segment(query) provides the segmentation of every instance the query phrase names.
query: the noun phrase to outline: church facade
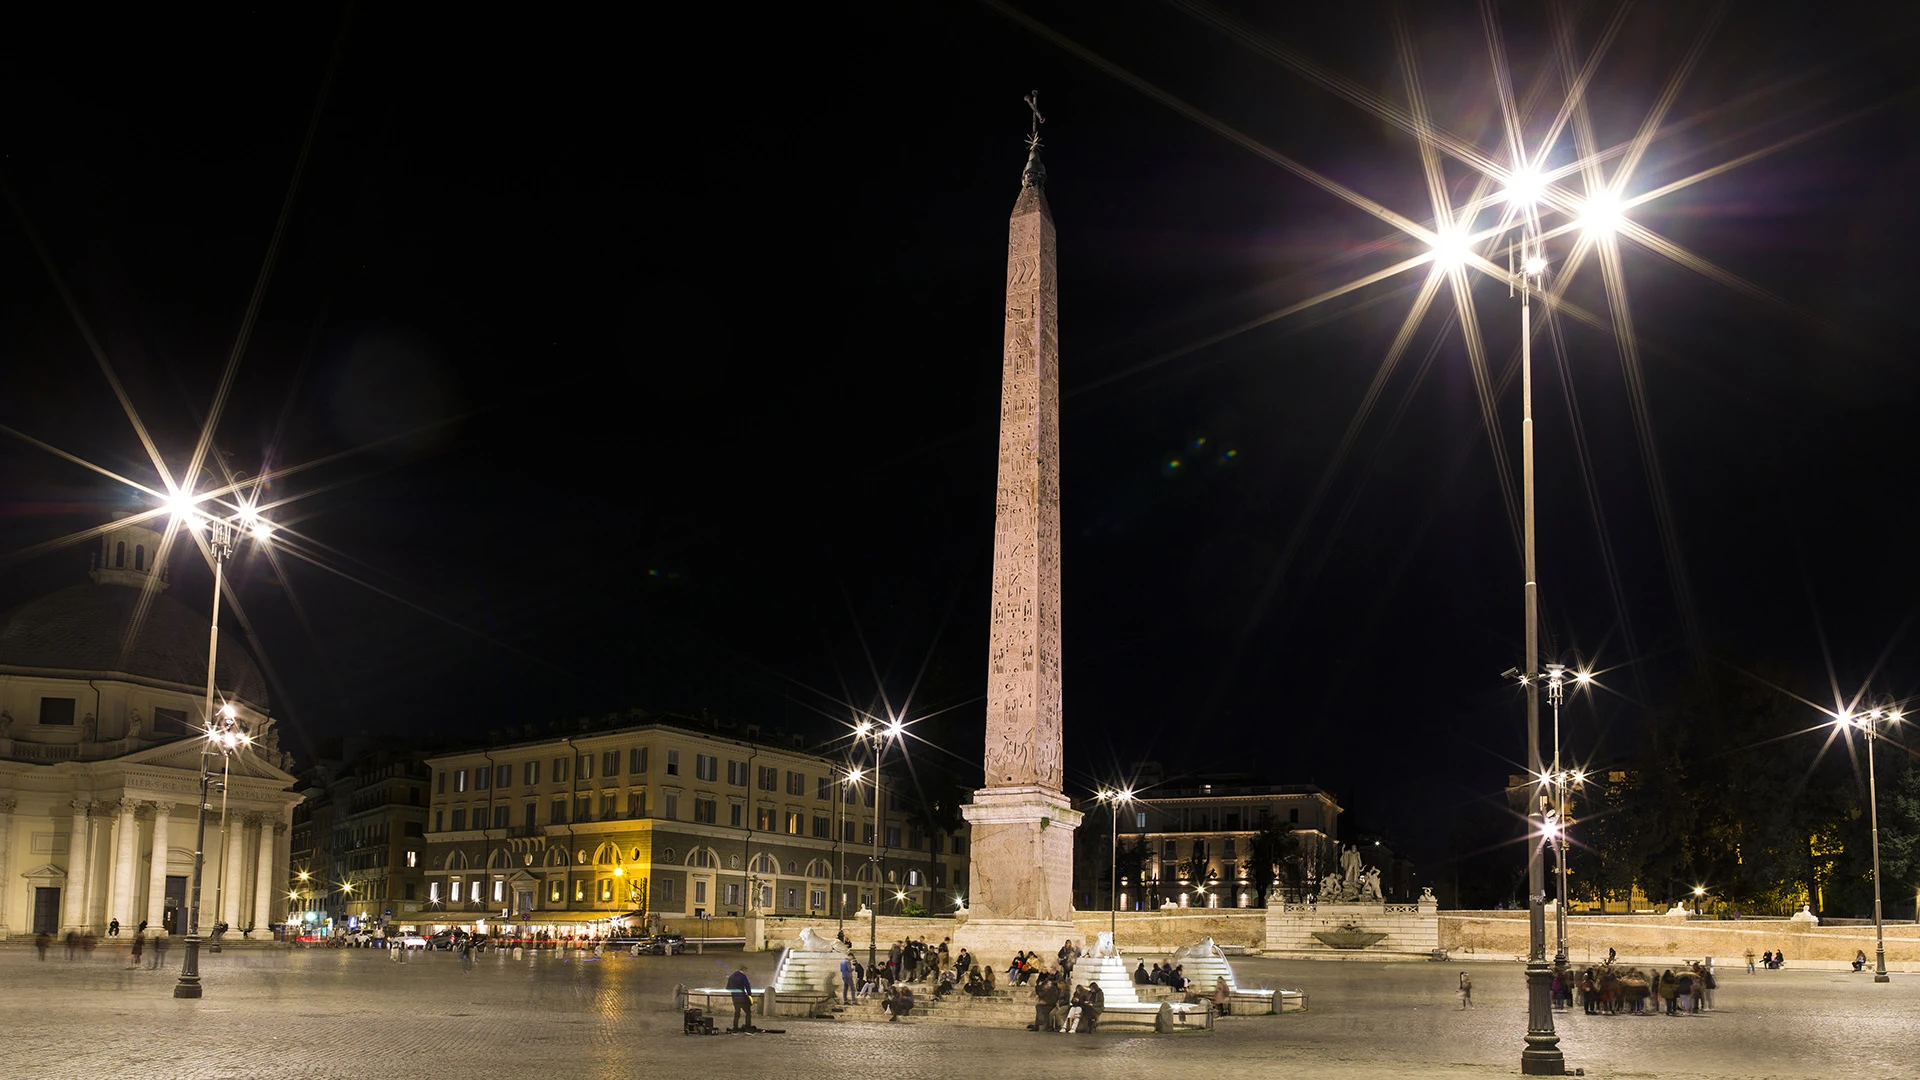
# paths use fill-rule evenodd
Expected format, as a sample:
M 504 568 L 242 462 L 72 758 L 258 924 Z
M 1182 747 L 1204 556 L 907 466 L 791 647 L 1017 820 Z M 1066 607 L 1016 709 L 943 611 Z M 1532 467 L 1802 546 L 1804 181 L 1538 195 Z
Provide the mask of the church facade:
M 0 615 L 0 936 L 104 931 L 116 921 L 128 935 L 144 921 L 150 933 L 185 933 L 199 803 L 209 630 L 207 617 L 168 595 L 168 569 L 157 560 L 162 535 L 140 524 L 122 524 L 103 533 L 88 582 L 60 590 Z M 252 741 L 225 762 L 226 790 L 209 795 L 200 926 L 224 922 L 237 932 L 285 920 L 289 815 L 298 801 L 268 708 L 267 683 L 239 641 L 222 634 L 215 677 L 217 700 L 232 704 Z M 224 762 L 216 752 L 208 760 L 218 782 Z M 183 536 L 173 551 L 193 550 Z

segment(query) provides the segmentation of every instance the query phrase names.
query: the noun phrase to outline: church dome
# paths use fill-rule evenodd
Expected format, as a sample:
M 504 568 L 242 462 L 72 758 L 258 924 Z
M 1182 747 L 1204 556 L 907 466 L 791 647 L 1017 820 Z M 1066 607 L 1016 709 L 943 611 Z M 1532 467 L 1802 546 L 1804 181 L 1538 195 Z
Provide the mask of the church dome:
M 133 680 L 199 690 L 205 687 L 209 623 L 206 616 L 161 593 L 153 593 L 136 636 L 129 643 L 125 638 L 143 591 L 114 583 L 76 585 L 20 606 L 0 616 L 0 667 L 81 678 L 124 676 Z M 220 694 L 236 697 L 264 713 L 268 703 L 267 684 L 256 664 L 238 639 L 222 630 L 214 685 Z

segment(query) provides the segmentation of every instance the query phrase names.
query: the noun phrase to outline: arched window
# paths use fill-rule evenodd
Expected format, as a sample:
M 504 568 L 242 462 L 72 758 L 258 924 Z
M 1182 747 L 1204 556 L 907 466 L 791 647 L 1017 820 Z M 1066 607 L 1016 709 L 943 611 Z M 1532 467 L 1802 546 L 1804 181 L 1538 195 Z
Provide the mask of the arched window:
M 117 542 L 115 552 L 115 568 L 125 568 L 126 546 L 124 542 Z
M 611 843 L 604 843 L 597 849 L 594 860 L 596 865 L 611 865 L 619 861 L 619 849 Z
M 771 856 L 764 852 L 754 857 L 751 866 L 752 871 L 757 874 L 772 875 L 777 874 L 778 870 L 777 864 Z
M 144 545 L 136 545 L 135 550 L 135 555 L 134 568 L 138 571 L 144 570 Z
M 567 865 L 567 857 L 564 849 L 552 848 L 547 851 L 546 865 L 552 867 L 563 867 Z
M 831 877 L 831 866 L 824 860 L 816 859 L 807 864 L 806 877 L 813 879 L 825 879 Z
M 709 848 L 695 848 L 689 854 L 686 865 L 693 867 L 712 869 L 719 865 L 718 855 Z
M 869 882 L 873 881 L 873 868 L 870 863 L 862 866 L 856 874 L 857 880 L 864 882 Z
M 796 873 L 796 863 L 791 860 L 787 862 L 785 870 L 788 875 L 792 875 Z
M 919 886 L 923 884 L 921 873 L 917 870 L 910 870 L 907 876 L 907 883 L 911 886 Z

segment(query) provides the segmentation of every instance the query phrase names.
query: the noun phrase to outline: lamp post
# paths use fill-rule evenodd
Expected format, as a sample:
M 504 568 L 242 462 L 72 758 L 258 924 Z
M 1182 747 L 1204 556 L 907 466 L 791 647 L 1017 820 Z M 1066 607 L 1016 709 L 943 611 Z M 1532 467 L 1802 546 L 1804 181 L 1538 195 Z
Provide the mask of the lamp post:
M 902 724 L 896 719 L 884 726 L 863 720 L 855 728 L 856 737 L 863 739 L 871 738 L 873 749 L 873 780 L 875 808 L 870 863 L 875 890 L 869 910 L 870 924 L 869 957 L 868 970 L 872 971 L 877 961 L 877 915 L 881 870 L 880 843 L 883 821 L 884 802 L 883 781 L 881 769 L 883 747 L 887 736 L 898 737 L 902 731 Z
M 267 540 L 271 528 L 250 503 L 243 505 L 238 513 L 225 519 L 205 516 L 195 509 L 196 500 L 185 492 L 178 492 L 169 500 L 172 511 L 181 526 L 194 531 L 204 526 L 214 574 L 205 698 L 206 740 L 201 747 L 201 773 L 192 882 L 190 892 L 189 919 L 181 975 L 173 991 L 176 998 L 199 998 L 203 995 L 199 975 L 199 914 L 204 864 L 204 844 L 211 778 L 208 754 L 217 747 L 222 755 L 222 791 L 224 808 L 227 768 L 231 754 L 251 740 L 240 724 L 232 703 L 224 704 L 216 715 L 214 701 L 219 617 L 225 563 L 231 556 L 243 526 L 258 542 Z
M 1544 785 L 1546 775 L 1540 747 L 1538 607 L 1531 365 L 1531 298 L 1548 268 L 1540 226 L 1540 205 L 1544 198 L 1554 209 L 1564 208 L 1565 197 L 1549 193 L 1545 177 L 1528 162 L 1519 162 L 1507 178 L 1503 198 L 1512 211 L 1495 230 L 1475 235 L 1462 223 L 1443 222 L 1431 239 L 1435 262 L 1456 272 L 1471 259 L 1482 269 L 1488 265 L 1473 252 L 1474 242 L 1519 228 L 1519 239 L 1510 245 L 1508 283 L 1520 300 L 1521 358 L 1524 661 L 1519 673 L 1526 697 L 1527 770 L 1533 781 Z M 1546 812 L 1549 792 L 1530 795 L 1527 810 L 1528 838 L 1529 949 L 1526 971 L 1528 991 L 1528 1023 L 1521 1071 L 1528 1075 L 1563 1075 L 1566 1067 L 1554 1028 L 1550 995 L 1551 970 L 1546 957 L 1544 845 L 1547 839 Z M 1622 205 L 1616 192 L 1604 188 L 1589 192 L 1580 208 L 1577 227 L 1593 236 L 1611 232 L 1620 222 Z
M 1117 942 L 1117 815 L 1121 804 L 1133 802 L 1133 793 L 1130 789 L 1108 790 L 1096 792 L 1096 798 L 1109 804 L 1110 818 L 1112 825 L 1110 840 L 1110 935 Z
M 1864 716 L 1847 712 L 1841 712 L 1840 721 L 1864 731 L 1868 754 L 1869 793 L 1874 892 L 1874 922 L 1876 938 L 1876 954 L 1874 980 L 1877 984 L 1890 982 L 1885 961 L 1878 826 L 1877 821 L 1877 785 L 1875 775 L 1874 748 L 1878 724 L 1883 720 L 1898 724 L 1902 719 L 1902 713 L 1897 709 L 1871 708 Z
M 844 935 L 846 913 L 843 881 L 844 875 L 844 856 L 842 847 L 844 835 L 841 819 L 844 815 L 844 806 L 850 793 L 857 790 L 857 785 L 863 777 L 862 769 L 842 769 L 842 778 L 836 795 L 834 884 L 836 909 L 838 913 L 838 930 Z

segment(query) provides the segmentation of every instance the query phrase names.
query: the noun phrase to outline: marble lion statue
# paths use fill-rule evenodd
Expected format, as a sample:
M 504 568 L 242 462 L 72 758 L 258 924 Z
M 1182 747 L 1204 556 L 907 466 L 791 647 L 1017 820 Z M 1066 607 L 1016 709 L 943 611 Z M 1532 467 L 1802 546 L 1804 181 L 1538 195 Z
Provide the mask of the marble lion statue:
M 803 928 L 800 934 L 797 950 L 802 952 L 819 953 L 838 953 L 843 951 L 835 939 L 823 936 L 813 928 Z

